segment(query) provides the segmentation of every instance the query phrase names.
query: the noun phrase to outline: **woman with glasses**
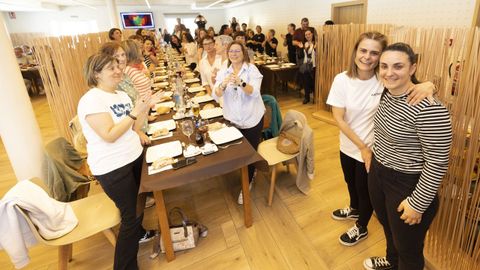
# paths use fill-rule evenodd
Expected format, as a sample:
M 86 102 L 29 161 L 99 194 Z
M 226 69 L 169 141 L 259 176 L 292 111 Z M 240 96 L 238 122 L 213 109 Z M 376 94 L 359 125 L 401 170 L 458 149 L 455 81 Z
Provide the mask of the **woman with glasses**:
M 257 148 L 261 138 L 261 133 L 263 125 L 263 119 L 265 108 L 260 92 L 260 88 L 263 76 L 259 71 L 255 65 L 251 64 L 249 58 L 246 47 L 237 41 L 233 41 L 227 48 L 228 62 L 228 68 L 220 70 L 217 75 L 215 86 L 213 92 L 213 96 L 218 102 L 223 96 L 223 113 L 225 118 L 238 128 L 255 150 Z M 250 184 L 250 189 L 252 183 L 255 169 L 253 165 L 248 165 L 248 172 Z M 243 195 L 241 191 L 238 198 L 238 204 L 243 204 Z

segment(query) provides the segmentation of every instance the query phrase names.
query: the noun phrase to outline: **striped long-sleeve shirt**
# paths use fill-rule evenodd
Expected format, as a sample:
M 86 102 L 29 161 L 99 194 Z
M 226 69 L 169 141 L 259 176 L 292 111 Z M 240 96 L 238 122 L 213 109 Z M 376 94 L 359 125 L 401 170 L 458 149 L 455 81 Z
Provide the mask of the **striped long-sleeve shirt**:
M 452 138 L 452 131 L 449 113 L 443 105 L 437 102 L 432 105 L 426 99 L 416 106 L 409 106 L 406 101 L 407 95 L 393 96 L 386 90 L 374 118 L 374 155 L 377 161 L 385 166 L 407 174 L 420 174 L 420 178 L 412 194 L 406 198 L 411 207 L 419 213 L 423 213 L 429 206 L 436 194 L 448 167 L 449 155 Z
M 143 99 L 145 98 L 147 94 L 151 93 L 151 87 L 152 83 L 150 79 L 146 76 L 145 75 L 142 70 L 136 68 L 131 66 L 126 66 L 125 70 L 125 74 L 130 77 L 130 78 L 133 83 L 135 88 L 138 92 L 139 96 Z

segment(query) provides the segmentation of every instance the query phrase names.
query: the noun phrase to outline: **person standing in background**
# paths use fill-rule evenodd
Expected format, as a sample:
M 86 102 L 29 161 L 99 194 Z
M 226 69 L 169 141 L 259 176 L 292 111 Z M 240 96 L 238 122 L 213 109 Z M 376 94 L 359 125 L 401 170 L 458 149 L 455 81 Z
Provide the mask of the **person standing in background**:
M 254 35 L 252 39 L 255 46 L 254 51 L 256 51 L 260 53 L 264 53 L 264 49 L 262 45 L 265 40 L 265 36 L 262 32 L 262 27 L 259 25 L 257 25 L 256 28 L 257 33 Z
M 122 40 L 122 31 L 120 29 L 116 28 L 111 28 L 108 35 L 110 40 L 112 41 L 121 42 Z
M 296 26 L 292 23 L 290 23 L 287 28 L 287 32 L 289 32 L 285 35 L 282 34 L 281 36 L 284 40 L 283 45 L 287 47 L 288 54 L 288 58 L 290 63 L 296 63 L 296 48 L 293 44 L 293 35 L 295 31 Z
M 267 36 L 265 40 L 262 44 L 265 49 L 265 53 L 269 56 L 273 57 L 277 57 L 277 50 L 278 40 L 274 37 L 275 35 L 275 30 L 273 29 L 271 29 L 267 32 Z

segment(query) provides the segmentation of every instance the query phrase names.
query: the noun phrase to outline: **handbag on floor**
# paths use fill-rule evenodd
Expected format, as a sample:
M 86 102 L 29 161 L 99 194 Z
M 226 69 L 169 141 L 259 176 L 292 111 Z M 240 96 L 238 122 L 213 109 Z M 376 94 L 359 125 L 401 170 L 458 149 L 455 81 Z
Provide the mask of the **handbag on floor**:
M 174 251 L 179 251 L 189 249 L 196 247 L 198 242 L 199 236 L 206 237 L 208 231 L 207 227 L 194 221 L 190 221 L 185 214 L 182 209 L 178 207 L 174 207 L 174 208 L 170 210 L 169 215 L 170 233 Z M 174 224 L 172 221 L 174 215 L 180 216 L 181 220 L 181 224 Z M 162 236 L 160 236 L 160 248 L 162 253 L 165 253 Z

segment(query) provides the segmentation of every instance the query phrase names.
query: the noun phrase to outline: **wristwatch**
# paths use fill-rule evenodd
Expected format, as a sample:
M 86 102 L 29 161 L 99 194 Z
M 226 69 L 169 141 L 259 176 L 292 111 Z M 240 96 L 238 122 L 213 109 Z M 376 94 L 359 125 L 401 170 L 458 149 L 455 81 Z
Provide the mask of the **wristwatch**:
M 243 88 L 246 87 L 247 83 L 242 80 L 241 81 L 239 85 L 240 86 Z

